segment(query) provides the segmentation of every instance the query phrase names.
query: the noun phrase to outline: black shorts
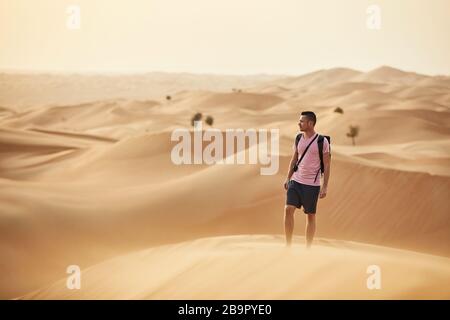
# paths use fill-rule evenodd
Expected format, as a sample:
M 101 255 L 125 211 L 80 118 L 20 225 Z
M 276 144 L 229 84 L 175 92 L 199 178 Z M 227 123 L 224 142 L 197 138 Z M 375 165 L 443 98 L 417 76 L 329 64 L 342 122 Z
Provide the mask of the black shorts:
M 319 197 L 320 190 L 320 186 L 314 186 L 302 184 L 290 179 L 288 186 L 286 201 L 286 205 L 291 205 L 296 207 L 299 209 L 303 206 L 305 214 L 312 214 L 316 213 L 317 202 Z

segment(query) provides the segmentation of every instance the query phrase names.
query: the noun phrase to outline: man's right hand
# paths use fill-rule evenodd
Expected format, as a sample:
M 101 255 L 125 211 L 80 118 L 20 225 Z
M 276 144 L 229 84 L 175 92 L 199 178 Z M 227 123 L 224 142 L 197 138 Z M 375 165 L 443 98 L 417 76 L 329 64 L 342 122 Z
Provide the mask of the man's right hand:
M 284 182 L 284 187 L 286 191 L 288 188 L 288 186 L 290 179 L 288 179 Z

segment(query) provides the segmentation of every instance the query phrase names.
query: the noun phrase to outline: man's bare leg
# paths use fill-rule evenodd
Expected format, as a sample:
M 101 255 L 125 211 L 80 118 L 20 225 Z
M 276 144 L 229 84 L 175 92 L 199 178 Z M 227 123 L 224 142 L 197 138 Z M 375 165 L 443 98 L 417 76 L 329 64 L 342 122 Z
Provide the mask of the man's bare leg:
M 284 225 L 285 229 L 286 242 L 286 246 L 290 246 L 292 242 L 292 237 L 294 229 L 294 218 L 295 206 L 287 205 L 285 207 Z
M 311 247 L 313 240 L 315 232 L 316 226 L 315 218 L 315 214 L 306 214 L 307 218 L 306 229 L 305 234 L 306 232 L 306 247 L 309 249 Z

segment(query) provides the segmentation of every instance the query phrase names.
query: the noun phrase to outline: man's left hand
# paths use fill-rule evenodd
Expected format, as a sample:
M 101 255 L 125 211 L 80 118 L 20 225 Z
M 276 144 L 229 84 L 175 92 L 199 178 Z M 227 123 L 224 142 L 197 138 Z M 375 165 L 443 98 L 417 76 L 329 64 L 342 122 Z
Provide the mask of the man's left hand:
M 321 189 L 319 195 L 320 198 L 325 198 L 327 193 L 327 188 L 325 187 L 321 187 Z

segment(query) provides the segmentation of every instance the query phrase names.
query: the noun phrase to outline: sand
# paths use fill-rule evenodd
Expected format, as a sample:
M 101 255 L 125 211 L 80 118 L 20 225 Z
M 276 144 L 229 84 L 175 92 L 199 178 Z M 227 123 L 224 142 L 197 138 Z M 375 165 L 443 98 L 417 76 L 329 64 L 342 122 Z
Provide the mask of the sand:
M 68 290 L 64 279 L 41 290 L 25 295 L 22 299 L 123 299 L 394 299 L 447 298 L 450 285 L 447 280 L 450 270 L 450 259 L 407 251 L 352 242 L 322 239 L 317 239 L 317 244 L 313 251 L 303 250 L 304 242 L 303 237 L 295 237 L 296 244 L 288 250 L 282 246 L 284 240 L 281 236 L 259 235 L 248 235 L 205 238 L 173 245 L 162 246 L 135 252 L 106 261 L 88 268 L 82 274 L 82 285 L 79 290 Z M 370 280 L 368 287 L 367 280 L 374 264 L 381 269 L 381 290 L 373 289 Z
M 85 75 L 0 74 L 0 298 L 75 299 L 153 299 L 178 298 L 349 299 L 450 298 L 450 222 L 449 207 L 450 173 L 450 77 L 420 75 L 384 66 L 366 73 L 342 68 L 323 70 L 299 77 L 181 75 L 159 74 L 103 76 Z M 304 217 L 301 211 L 296 214 L 295 245 L 290 251 L 283 248 L 283 210 L 285 194 L 282 186 L 291 153 L 299 112 L 307 109 L 316 112 L 319 120 L 315 131 L 332 136 L 332 166 L 327 198 L 319 200 L 317 243 L 309 253 L 303 247 Z M 197 111 L 214 117 L 213 128 L 280 129 L 280 167 L 277 174 L 264 177 L 260 173 L 261 165 L 174 165 L 169 157 L 172 149 L 171 134 L 175 128 L 191 128 L 190 119 Z M 82 290 L 69 290 L 65 287 L 66 267 L 73 264 L 82 268 Z M 382 289 L 370 291 L 366 285 L 369 265 L 379 265 L 382 273 Z M 346 135 L 350 124 L 361 128 L 355 147 Z M 333 112 L 339 106 L 345 114 Z

